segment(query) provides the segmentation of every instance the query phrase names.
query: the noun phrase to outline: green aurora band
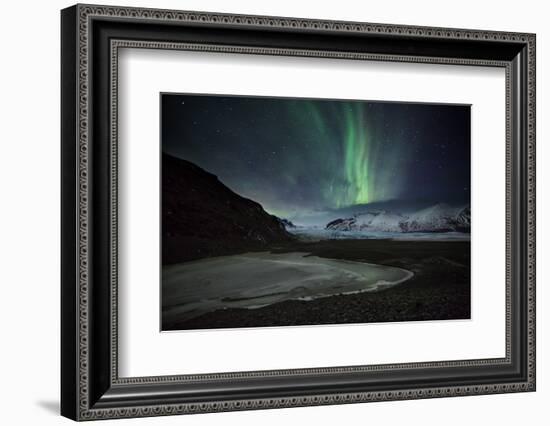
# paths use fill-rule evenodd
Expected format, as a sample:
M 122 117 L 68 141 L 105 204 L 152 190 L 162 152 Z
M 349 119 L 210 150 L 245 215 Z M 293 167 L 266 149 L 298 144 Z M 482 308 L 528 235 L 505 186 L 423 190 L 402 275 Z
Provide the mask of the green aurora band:
M 402 143 L 403 133 L 398 130 L 398 123 L 394 122 L 392 128 L 388 127 L 380 110 L 369 108 L 369 104 L 364 102 L 344 101 L 334 102 L 302 101 L 293 103 L 290 108 L 292 116 L 308 128 L 305 132 L 310 133 L 309 138 L 316 142 L 309 148 L 315 152 L 309 154 L 316 157 L 312 163 L 327 169 L 319 183 L 327 208 L 338 208 L 392 199 L 400 195 L 401 182 L 398 168 L 400 159 L 405 153 L 406 146 Z M 381 144 L 386 144 L 385 149 L 380 150 Z
M 424 201 L 435 202 L 468 202 L 470 182 L 470 107 L 421 104 L 402 102 L 204 95 L 164 95 L 163 100 L 163 150 L 169 154 L 189 161 L 217 176 L 220 181 L 236 193 L 259 203 L 268 212 L 300 224 L 324 225 L 325 218 L 360 212 L 363 206 L 390 201 L 400 204 Z

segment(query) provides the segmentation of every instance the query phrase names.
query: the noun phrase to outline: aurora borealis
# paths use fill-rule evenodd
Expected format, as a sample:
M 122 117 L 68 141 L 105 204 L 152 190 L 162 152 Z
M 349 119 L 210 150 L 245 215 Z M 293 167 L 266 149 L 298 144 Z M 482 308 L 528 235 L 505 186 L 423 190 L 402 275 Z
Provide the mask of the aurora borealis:
M 270 213 L 295 220 L 323 211 L 391 200 L 427 200 L 439 202 L 465 202 L 470 198 L 470 106 L 454 105 L 256 97 L 162 94 L 162 151 L 187 160 L 218 176 L 221 181 L 238 194 L 257 201 Z

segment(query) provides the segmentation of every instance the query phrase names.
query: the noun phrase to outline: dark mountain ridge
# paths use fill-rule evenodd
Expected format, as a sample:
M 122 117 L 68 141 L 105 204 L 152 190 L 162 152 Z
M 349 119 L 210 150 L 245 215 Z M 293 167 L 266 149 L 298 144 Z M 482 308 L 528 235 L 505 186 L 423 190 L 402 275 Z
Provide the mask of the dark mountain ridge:
M 227 187 L 214 175 L 188 161 L 162 153 L 162 263 L 165 265 L 218 255 L 232 254 L 245 251 L 266 248 L 271 244 L 290 241 L 292 237 L 285 229 L 284 225 L 280 219 L 267 213 L 260 204 L 237 194 Z

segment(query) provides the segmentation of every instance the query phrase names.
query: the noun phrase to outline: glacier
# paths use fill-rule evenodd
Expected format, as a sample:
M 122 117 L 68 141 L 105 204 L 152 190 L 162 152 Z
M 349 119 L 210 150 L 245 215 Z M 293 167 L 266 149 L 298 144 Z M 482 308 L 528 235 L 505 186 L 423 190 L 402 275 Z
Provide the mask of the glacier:
M 344 239 L 379 239 L 384 238 L 404 240 L 470 240 L 471 214 L 469 205 L 457 206 L 451 206 L 444 203 L 439 203 L 411 212 L 402 212 L 383 209 L 367 209 L 348 216 L 332 220 L 324 226 L 299 226 L 287 227 L 287 231 L 303 240 Z

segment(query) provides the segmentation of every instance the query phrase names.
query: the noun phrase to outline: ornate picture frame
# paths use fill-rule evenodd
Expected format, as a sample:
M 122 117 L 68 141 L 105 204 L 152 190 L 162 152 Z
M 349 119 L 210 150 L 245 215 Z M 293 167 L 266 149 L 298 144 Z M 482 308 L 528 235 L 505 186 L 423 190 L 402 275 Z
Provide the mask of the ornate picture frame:
M 61 293 L 62 339 L 61 414 L 74 420 L 87 420 L 332 404 L 535 391 L 535 34 L 517 33 L 239 15 L 88 5 L 77 5 L 61 11 L 62 86 L 62 285 Z M 330 366 L 318 368 L 143 377 L 118 377 L 118 243 L 117 128 L 118 54 L 121 47 L 141 49 L 183 50 L 285 56 L 498 67 L 506 71 L 506 356 L 501 358 L 351 366 Z

